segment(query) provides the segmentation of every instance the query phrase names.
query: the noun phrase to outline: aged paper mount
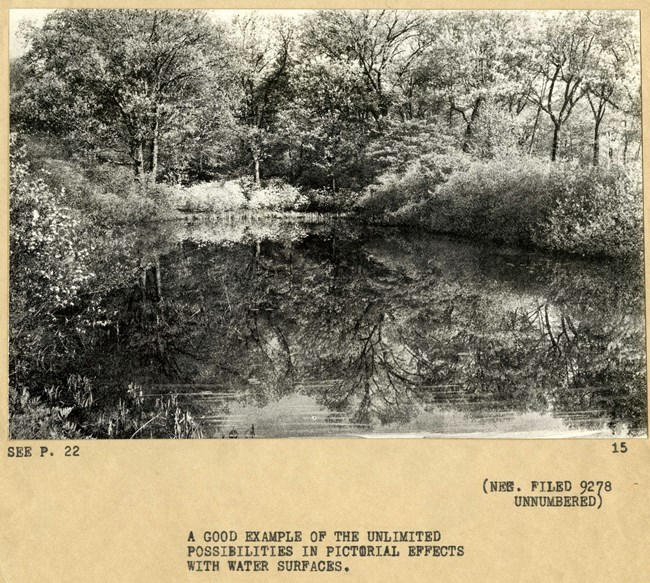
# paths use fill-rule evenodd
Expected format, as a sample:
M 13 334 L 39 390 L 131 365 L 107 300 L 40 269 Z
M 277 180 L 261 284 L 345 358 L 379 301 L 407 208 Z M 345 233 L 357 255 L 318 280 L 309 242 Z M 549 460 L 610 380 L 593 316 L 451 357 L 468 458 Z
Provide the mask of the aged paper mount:
M 2 134 L 0 177 L 2 188 L 2 314 L 0 363 L 4 379 L 0 396 L 0 582 L 209 581 L 495 581 L 642 582 L 650 579 L 650 533 L 650 448 L 647 437 L 608 435 L 538 439 L 505 438 L 437 437 L 425 439 L 406 431 L 380 435 L 383 439 L 279 437 L 264 439 L 97 439 L 10 439 L 8 375 L 9 235 L 9 10 L 32 8 L 179 8 L 173 2 L 8 2 L 0 13 L 2 107 L 0 111 Z M 238 3 L 183 2 L 182 8 L 229 9 L 443 9 L 640 10 L 641 40 L 643 136 L 649 136 L 650 89 L 647 71 L 650 11 L 641 1 L 616 2 L 507 2 L 369 3 L 256 2 Z M 562 507 L 526 506 L 523 495 L 562 499 Z M 647 147 L 643 153 L 644 177 L 649 173 Z

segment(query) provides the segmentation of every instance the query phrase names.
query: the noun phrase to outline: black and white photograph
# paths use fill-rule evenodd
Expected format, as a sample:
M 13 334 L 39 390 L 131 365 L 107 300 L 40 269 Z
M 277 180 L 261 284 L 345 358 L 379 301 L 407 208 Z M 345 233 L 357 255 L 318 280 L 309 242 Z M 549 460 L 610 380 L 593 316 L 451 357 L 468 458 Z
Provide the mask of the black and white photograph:
M 512 11 L 83 9 L 12 9 L 9 13 L 10 146 L 9 297 L 9 437 L 15 439 L 501 438 L 646 438 L 647 412 L 639 12 L 634 10 Z

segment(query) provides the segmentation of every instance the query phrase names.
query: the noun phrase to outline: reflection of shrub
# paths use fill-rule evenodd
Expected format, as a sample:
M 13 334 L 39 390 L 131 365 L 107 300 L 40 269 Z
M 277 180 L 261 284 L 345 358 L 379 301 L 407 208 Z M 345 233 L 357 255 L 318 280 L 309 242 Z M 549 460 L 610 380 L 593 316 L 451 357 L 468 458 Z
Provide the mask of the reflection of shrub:
M 248 202 L 249 208 L 254 209 L 282 211 L 295 211 L 304 210 L 308 205 L 309 200 L 294 187 L 279 180 L 275 179 L 268 181 L 265 187 L 253 189 Z
M 246 205 L 246 199 L 239 180 L 231 180 L 224 182 L 211 182 L 199 183 L 186 188 L 181 188 L 173 195 L 172 202 L 176 208 L 185 212 L 209 212 L 216 213 L 239 209 Z

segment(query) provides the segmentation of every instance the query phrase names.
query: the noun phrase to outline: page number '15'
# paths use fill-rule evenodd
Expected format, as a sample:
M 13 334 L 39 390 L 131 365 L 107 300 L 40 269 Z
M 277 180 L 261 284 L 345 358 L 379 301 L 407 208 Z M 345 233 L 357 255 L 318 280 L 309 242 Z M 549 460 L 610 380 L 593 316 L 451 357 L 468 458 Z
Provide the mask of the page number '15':
M 626 443 L 627 442 L 615 442 L 613 443 L 612 444 L 612 453 L 626 453 L 628 450 Z

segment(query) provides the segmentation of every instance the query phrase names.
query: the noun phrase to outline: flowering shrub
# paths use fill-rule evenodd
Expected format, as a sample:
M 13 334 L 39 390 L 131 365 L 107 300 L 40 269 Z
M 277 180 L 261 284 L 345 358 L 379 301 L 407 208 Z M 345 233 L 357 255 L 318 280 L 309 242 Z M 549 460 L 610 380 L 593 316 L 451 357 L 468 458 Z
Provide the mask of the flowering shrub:
M 91 269 L 91 255 L 94 251 L 93 241 L 84 238 L 84 225 L 81 218 L 63 204 L 63 193 L 54 191 L 41 180 L 30 176 L 31 169 L 25 160 L 25 150 L 16 146 L 12 139 L 10 158 L 10 333 L 9 357 L 11 385 L 14 391 L 23 391 L 37 377 L 41 377 L 54 367 L 63 367 L 72 350 L 73 339 L 69 344 L 61 341 L 60 322 L 74 327 L 73 318 L 62 315 L 75 312 L 81 294 L 88 289 L 95 275 Z M 34 423 L 46 420 L 39 418 L 39 408 L 30 400 Z
M 257 187 L 252 190 L 248 204 L 249 208 L 253 209 L 283 211 L 294 211 L 305 210 L 309 203 L 308 198 L 300 193 L 296 188 L 279 180 L 270 180 L 264 188 Z
M 225 182 L 208 182 L 195 184 L 189 187 L 181 188 L 174 194 L 171 202 L 180 210 L 187 212 L 209 212 L 216 213 L 243 208 L 247 202 L 239 180 L 230 180 Z
M 244 178 L 237 180 L 231 180 L 223 182 L 212 182 L 195 184 L 189 187 L 180 189 L 172 198 L 172 203 L 180 210 L 187 212 L 204 212 L 217 213 L 246 208 L 256 210 L 291 211 L 306 209 L 309 203 L 308 198 L 302 194 L 294 187 L 276 179 L 271 180 L 263 187 L 254 185 L 250 179 Z
M 10 159 L 10 222 L 11 226 L 10 241 L 10 253 L 12 314 L 24 310 L 45 315 L 56 309 L 64 307 L 72 303 L 75 297 L 93 275 L 89 270 L 89 246 L 79 244 L 80 221 L 73 212 L 61 204 L 62 193 L 55 193 L 40 179 L 29 177 L 29 167 L 25 160 L 25 149 L 12 147 Z

